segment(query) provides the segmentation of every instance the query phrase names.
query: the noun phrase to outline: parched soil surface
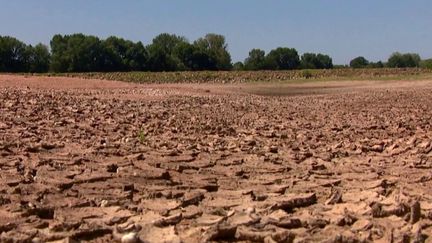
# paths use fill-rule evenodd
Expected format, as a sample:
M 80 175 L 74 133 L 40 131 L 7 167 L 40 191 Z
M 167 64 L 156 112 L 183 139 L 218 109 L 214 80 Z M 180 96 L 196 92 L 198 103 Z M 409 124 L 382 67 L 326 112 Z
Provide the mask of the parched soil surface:
M 141 85 L 116 82 L 80 79 L 9 76 L 2 75 L 0 83 L 0 242 L 213 242 L 420 242 L 431 239 L 432 230 L 432 81 L 336 82 L 304 84 L 208 85 Z

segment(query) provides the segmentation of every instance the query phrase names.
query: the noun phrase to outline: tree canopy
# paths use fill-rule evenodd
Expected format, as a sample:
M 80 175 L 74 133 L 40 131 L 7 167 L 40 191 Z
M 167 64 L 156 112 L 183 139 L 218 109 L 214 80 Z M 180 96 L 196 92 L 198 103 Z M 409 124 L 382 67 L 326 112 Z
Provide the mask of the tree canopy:
M 175 51 L 181 44 L 188 43 L 185 38 L 173 34 L 163 33 L 154 38 L 152 43 L 148 46 L 150 69 L 152 71 L 172 71 L 179 70 L 183 69 L 180 60 L 176 54 L 175 56 Z
M 298 53 L 295 48 L 291 48 L 279 47 L 269 52 L 269 53 L 266 57 L 266 67 L 267 69 L 276 70 L 287 70 L 298 69 L 300 66 L 300 61 Z
M 252 49 L 249 53 L 249 54 L 248 58 L 245 59 L 244 64 L 244 69 L 249 70 L 261 70 L 265 68 L 266 64 L 266 60 L 265 51 L 264 51 L 260 49 Z
M 300 56 L 296 49 L 285 47 L 277 47 L 267 53 L 263 50 L 256 48 L 251 49 L 247 58 L 242 62 L 237 62 L 233 64 L 226 39 L 223 35 L 210 33 L 192 42 L 181 36 L 167 33 L 163 33 L 157 36 L 147 46 L 140 42 L 135 42 L 114 36 L 103 39 L 95 36 L 78 33 L 69 35 L 54 35 L 50 42 L 50 48 L 40 43 L 34 46 L 28 45 L 13 37 L 7 36 L 0 36 L 0 72 L 115 72 L 142 71 L 188 71 L 211 70 L 282 70 L 305 69 L 326 69 L 346 67 L 339 65 L 333 65 L 333 60 L 329 55 L 318 53 L 304 53 Z M 417 67 L 432 68 L 431 59 L 422 60 L 418 54 L 412 53 L 403 53 L 395 52 L 388 59 L 387 63 L 380 62 L 371 62 L 362 56 L 352 59 L 348 65 L 352 68 L 381 68 L 385 67 L 396 68 Z
M 432 69 L 432 59 L 425 59 L 427 60 L 422 60 L 420 64 L 421 67 L 424 68 Z
M 100 39 L 94 36 L 86 36 L 82 34 L 74 34 L 72 35 L 67 35 L 63 36 L 59 35 L 54 36 L 51 42 L 52 57 L 51 60 L 51 69 L 55 72 L 79 72 L 102 71 L 109 71 L 107 67 L 107 53 Z
M 306 69 L 329 69 L 333 68 L 333 62 L 331 57 L 327 55 L 322 54 L 308 53 L 304 53 L 301 58 L 301 68 Z
M 202 53 L 208 56 L 212 60 L 214 61 L 216 70 L 230 70 L 232 67 L 231 60 L 231 56 L 228 50 L 228 44 L 227 44 L 224 36 L 216 34 L 210 33 L 204 37 L 199 39 L 194 42 L 194 46 Z
M 387 64 L 388 67 L 397 68 L 415 67 L 419 67 L 421 59 L 419 55 L 414 53 L 407 53 L 403 54 L 398 52 L 394 52 L 389 58 Z
M 45 45 L 41 44 L 37 44 L 36 46 L 27 45 L 13 37 L 7 36 L 0 36 L 0 72 L 47 72 L 50 60 L 50 54 L 48 49 Z
M 350 61 L 350 67 L 353 68 L 364 68 L 368 66 L 369 65 L 369 61 L 365 58 L 362 56 L 360 56 L 355 58 Z
M 113 71 L 141 71 L 146 70 L 148 63 L 148 54 L 146 49 L 144 45 L 140 42 L 134 43 L 134 42 L 113 36 L 112 36 L 103 41 L 102 43 L 105 55 L 105 61 L 106 69 Z
M 49 70 L 50 60 L 50 53 L 48 47 L 42 44 L 37 44 L 36 46 L 32 47 L 31 45 L 27 47 L 28 51 L 28 70 L 26 71 L 33 73 L 43 73 L 48 71 Z
M 7 72 L 25 72 L 28 68 L 28 49 L 26 45 L 22 42 L 12 37 L 7 36 L 5 37 L 0 37 L 0 71 Z

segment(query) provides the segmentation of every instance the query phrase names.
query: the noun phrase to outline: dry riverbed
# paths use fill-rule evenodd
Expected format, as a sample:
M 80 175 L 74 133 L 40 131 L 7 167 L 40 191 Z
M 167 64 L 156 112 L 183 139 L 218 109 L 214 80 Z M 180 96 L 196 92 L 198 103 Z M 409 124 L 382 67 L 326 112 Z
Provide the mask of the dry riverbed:
M 0 242 L 114 242 L 207 242 L 212 241 L 245 242 L 422 242 L 432 235 L 432 81 L 388 81 L 324 82 L 297 84 L 244 84 L 232 85 L 188 84 L 142 85 L 109 81 L 0 75 Z

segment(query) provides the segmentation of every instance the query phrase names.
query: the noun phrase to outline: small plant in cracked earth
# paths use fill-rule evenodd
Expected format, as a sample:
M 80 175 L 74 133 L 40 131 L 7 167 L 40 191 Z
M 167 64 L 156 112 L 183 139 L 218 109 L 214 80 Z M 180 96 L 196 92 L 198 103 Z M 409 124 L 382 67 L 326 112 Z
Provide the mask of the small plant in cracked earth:
M 138 133 L 138 137 L 139 141 L 141 144 L 145 143 L 146 139 L 146 135 L 144 131 L 145 130 L 140 129 Z

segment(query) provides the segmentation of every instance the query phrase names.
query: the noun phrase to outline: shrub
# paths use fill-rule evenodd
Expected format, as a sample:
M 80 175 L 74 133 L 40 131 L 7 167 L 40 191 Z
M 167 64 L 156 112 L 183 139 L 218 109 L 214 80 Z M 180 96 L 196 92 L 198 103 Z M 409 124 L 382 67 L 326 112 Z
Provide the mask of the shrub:
M 419 55 L 414 53 L 408 53 L 402 54 L 398 52 L 394 52 L 389 58 L 388 61 L 387 66 L 393 68 L 398 68 L 415 67 L 419 67 L 421 59 Z
M 425 68 L 432 69 L 432 59 L 427 59 L 422 61 L 421 60 L 420 67 Z
M 311 71 L 307 69 L 306 69 L 302 71 L 302 77 L 306 79 L 314 78 L 313 77 L 313 75 Z
M 353 68 L 364 68 L 368 66 L 369 65 L 369 61 L 363 57 L 362 56 L 358 56 L 360 57 L 357 57 L 350 61 L 350 67 Z

